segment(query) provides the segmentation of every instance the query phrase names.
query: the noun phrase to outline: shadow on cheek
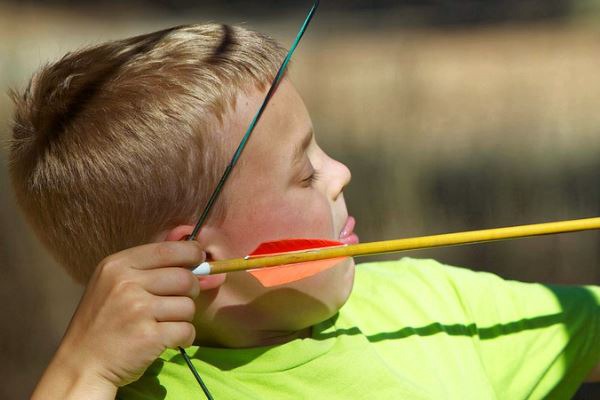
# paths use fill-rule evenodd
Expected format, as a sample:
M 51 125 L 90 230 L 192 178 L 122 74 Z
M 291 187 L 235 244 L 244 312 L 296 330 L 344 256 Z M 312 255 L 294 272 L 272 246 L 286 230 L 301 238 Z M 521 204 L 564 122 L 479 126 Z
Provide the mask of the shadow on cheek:
M 338 309 L 342 307 L 350 296 L 353 287 L 355 274 L 355 268 L 354 259 L 348 256 L 346 259 L 338 263 L 332 268 L 314 277 L 319 280 L 319 287 L 321 292 L 318 297 L 326 298 L 331 307 Z

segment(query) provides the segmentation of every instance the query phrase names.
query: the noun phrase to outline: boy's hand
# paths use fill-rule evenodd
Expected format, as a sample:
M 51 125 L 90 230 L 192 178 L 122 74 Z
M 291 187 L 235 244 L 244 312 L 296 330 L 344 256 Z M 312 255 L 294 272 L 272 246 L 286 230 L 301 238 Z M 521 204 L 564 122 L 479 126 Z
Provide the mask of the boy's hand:
M 205 261 L 205 254 L 196 241 L 172 241 L 145 245 L 125 250 L 108 257 L 99 264 L 89 283 L 58 350 L 54 358 L 36 389 L 36 395 L 43 386 L 53 386 L 57 379 L 64 380 L 70 375 L 70 393 L 85 394 L 88 399 L 91 393 L 80 390 L 82 386 L 98 393 L 110 391 L 138 379 L 146 369 L 167 347 L 188 346 L 194 342 L 195 330 L 191 322 L 195 312 L 194 298 L 199 295 L 199 282 L 189 269 Z M 51 380 L 45 385 L 46 378 Z

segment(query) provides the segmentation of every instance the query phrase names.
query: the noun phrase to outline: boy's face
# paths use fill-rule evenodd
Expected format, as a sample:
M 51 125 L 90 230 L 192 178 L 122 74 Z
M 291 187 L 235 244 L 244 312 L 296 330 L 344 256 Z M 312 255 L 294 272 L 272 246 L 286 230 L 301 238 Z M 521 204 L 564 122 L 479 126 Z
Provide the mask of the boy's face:
M 329 157 L 316 143 L 309 114 L 300 96 L 290 81 L 284 78 L 273 96 L 250 139 L 224 190 L 223 200 L 227 201 L 227 216 L 218 229 L 218 239 L 205 248 L 214 259 L 241 257 L 251 253 L 261 242 L 290 238 L 324 238 L 356 243 L 359 238 L 342 230 L 346 227 L 352 231 L 353 221 L 348 214 L 342 191 L 352 178 L 348 168 L 343 164 Z M 210 325 L 216 337 L 222 338 L 230 328 L 245 324 L 249 328 L 272 333 L 276 336 L 285 332 L 305 329 L 332 316 L 345 302 L 351 290 L 354 274 L 354 261 L 350 257 L 337 265 L 314 276 L 280 286 L 265 288 L 247 272 L 229 273 L 225 282 L 216 294 L 205 294 L 211 303 L 203 314 L 206 319 L 203 329 Z M 224 130 L 229 142 L 226 154 L 232 154 L 267 93 L 256 90 L 249 95 L 239 94 L 234 112 L 226 115 Z M 218 331 L 221 325 L 224 332 Z

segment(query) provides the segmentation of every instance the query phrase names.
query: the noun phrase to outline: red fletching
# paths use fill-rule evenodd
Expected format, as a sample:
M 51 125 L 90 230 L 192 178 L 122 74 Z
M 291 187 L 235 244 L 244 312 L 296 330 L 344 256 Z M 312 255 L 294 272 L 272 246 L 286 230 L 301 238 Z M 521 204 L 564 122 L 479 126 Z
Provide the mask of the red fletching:
M 318 248 L 323 248 L 343 245 L 344 243 L 337 241 L 325 239 L 307 239 L 302 238 L 298 239 L 286 239 L 261 243 L 249 256 L 264 255 L 268 254 L 270 255 L 279 254 L 294 251 Z
M 263 286 L 270 287 L 289 283 L 309 277 L 332 267 L 348 257 L 336 257 L 338 258 L 328 259 L 263 268 L 248 270 Z M 294 251 L 320 248 L 324 248 L 344 245 L 344 243 L 337 241 L 325 239 L 286 239 L 282 240 L 261 243 L 250 255 L 250 258 L 281 254 Z

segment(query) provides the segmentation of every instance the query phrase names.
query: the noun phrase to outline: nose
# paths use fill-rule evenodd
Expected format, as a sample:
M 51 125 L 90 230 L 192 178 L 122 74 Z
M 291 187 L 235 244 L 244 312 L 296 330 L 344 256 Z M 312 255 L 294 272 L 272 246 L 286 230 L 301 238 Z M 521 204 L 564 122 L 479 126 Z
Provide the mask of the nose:
M 331 159 L 332 164 L 332 183 L 330 187 L 332 200 L 333 198 L 334 202 L 342 192 L 345 187 L 350 183 L 351 179 L 351 173 L 348 167 L 344 164 L 336 160 Z

